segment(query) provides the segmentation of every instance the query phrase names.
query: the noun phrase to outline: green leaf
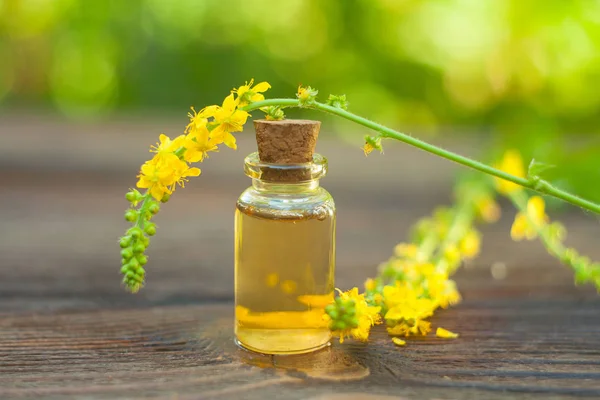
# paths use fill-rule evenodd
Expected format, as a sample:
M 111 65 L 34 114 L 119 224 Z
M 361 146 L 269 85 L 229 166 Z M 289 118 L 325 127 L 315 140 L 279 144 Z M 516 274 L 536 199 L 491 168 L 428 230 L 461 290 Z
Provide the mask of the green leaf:
M 546 171 L 555 167 L 556 166 L 536 161 L 535 159 L 532 159 L 528 167 L 528 177 L 541 176 L 539 175 L 545 171 Z

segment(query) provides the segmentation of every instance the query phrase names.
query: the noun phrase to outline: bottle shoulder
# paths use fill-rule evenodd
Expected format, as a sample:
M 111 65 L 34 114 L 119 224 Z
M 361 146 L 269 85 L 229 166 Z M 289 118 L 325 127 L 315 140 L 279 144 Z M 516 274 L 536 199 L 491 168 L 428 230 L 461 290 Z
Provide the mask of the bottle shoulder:
M 287 193 L 260 191 L 251 186 L 244 191 L 240 196 L 237 202 L 237 208 L 241 210 L 247 210 L 254 214 L 265 214 L 275 215 L 281 218 L 316 218 L 320 219 L 326 216 L 331 216 L 335 215 L 335 204 L 332 196 L 327 190 L 321 187 L 308 192 L 292 193 Z

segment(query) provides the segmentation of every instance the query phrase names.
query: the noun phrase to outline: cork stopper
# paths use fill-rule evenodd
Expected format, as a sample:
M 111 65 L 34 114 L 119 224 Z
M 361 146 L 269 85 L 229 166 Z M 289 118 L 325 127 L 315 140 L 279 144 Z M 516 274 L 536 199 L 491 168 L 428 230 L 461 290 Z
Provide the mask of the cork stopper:
M 320 121 L 304 120 L 291 120 L 276 121 L 254 120 L 260 162 L 280 165 L 309 163 L 313 161 L 313 156 L 320 128 Z M 272 181 L 287 182 L 294 182 L 310 180 L 310 169 L 299 170 L 289 169 L 266 169 L 263 173 L 261 179 Z

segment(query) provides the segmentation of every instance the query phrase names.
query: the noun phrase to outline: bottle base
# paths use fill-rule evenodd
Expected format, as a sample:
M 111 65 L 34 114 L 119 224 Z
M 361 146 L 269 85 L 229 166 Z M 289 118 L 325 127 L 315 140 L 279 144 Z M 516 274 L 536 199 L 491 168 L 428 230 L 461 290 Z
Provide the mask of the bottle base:
M 237 332 L 234 340 L 237 345 L 247 350 L 258 353 L 274 355 L 288 355 L 309 353 L 321 349 L 330 345 L 331 335 L 329 330 L 320 330 L 316 333 L 314 329 L 244 329 Z

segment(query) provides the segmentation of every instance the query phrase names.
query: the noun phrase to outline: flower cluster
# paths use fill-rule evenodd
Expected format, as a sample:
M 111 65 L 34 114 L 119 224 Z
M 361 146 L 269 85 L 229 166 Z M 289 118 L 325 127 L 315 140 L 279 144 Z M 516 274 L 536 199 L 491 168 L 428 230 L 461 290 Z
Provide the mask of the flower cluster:
M 565 247 L 564 242 L 566 235 L 566 229 L 561 223 L 550 220 L 545 210 L 545 200 L 539 196 L 529 197 L 520 186 L 509 186 L 507 191 L 507 181 L 497 180 L 497 190 L 509 198 L 517 209 L 519 210 L 512 225 L 511 232 L 512 239 L 516 241 L 524 239 L 531 240 L 539 238 L 549 253 L 573 269 L 575 276 L 575 282 L 579 284 L 586 283 L 593 283 L 600 292 L 600 263 L 591 261 L 588 257 L 580 255 L 576 249 Z M 522 177 L 524 173 L 523 163 L 519 152 L 515 150 L 509 150 L 504 155 L 499 167 L 505 171 Z M 529 168 L 528 176 L 538 178 L 536 174 L 549 167 L 545 165 L 532 161 Z
M 266 81 L 254 85 L 252 81 L 232 90 L 221 105 L 209 105 L 198 112 L 193 108 L 189 115 L 189 121 L 182 134 L 173 139 L 164 134 L 159 135 L 159 142 L 150 148 L 153 157 L 142 165 L 138 177 L 137 188 L 147 190 L 143 194 L 134 188 L 125 196 L 132 206 L 125 212 L 125 219 L 134 224 L 119 241 L 121 249 L 123 282 L 131 292 L 136 292 L 143 286 L 145 279 L 145 271 L 143 267 L 147 262 L 147 257 L 144 253 L 149 244 L 149 236 L 156 234 L 156 226 L 151 220 L 160 210 L 160 202 L 167 202 L 178 186 L 183 188 L 190 177 L 200 176 L 200 168 L 192 167 L 192 163 L 204 161 L 210 152 L 216 152 L 221 144 L 236 150 L 236 140 L 232 133 L 241 131 L 250 114 L 241 108 L 253 102 L 263 100 L 263 93 L 271 87 Z
M 476 220 L 491 223 L 500 219 L 500 209 L 494 198 L 494 193 L 486 183 L 479 184 L 475 181 L 467 181 L 457 187 L 456 195 L 458 200 L 454 207 L 436 209 L 430 218 L 422 219 L 413 226 L 412 243 L 401 243 L 395 247 L 394 255 L 380 266 L 378 276 L 365 282 L 365 294 L 359 294 L 356 288 L 346 297 L 354 300 L 344 302 L 340 297 L 328 309 L 332 331 L 342 337 L 351 336 L 363 341 L 371 328 L 355 331 L 351 328 L 356 326 L 354 317 L 365 315 L 365 307 L 378 307 L 381 318 L 386 322 L 388 334 L 393 335 L 393 343 L 403 347 L 407 342 L 398 336 L 427 335 L 431 330 L 431 324 L 428 320 L 438 308 L 446 308 L 462 300 L 455 283 L 450 277 L 461 264 L 477 256 L 481 245 L 481 234 L 472 226 Z M 594 263 L 574 249 L 564 246 L 566 231 L 562 224 L 550 220 L 546 213 L 544 199 L 539 196 L 528 197 L 521 186 L 496 177 L 496 191 L 511 199 L 518 211 L 511 229 L 511 237 L 515 240 L 540 238 L 550 253 L 571 267 L 575 272 L 576 283 L 593 282 L 600 291 L 600 263 Z M 548 166 L 538 163 L 530 163 L 529 172 L 525 171 L 524 164 L 518 150 L 507 151 L 497 168 L 517 177 L 541 180 L 536 174 Z M 381 150 L 380 138 L 367 136 L 364 150 L 366 155 L 376 149 Z M 455 338 L 459 335 L 438 326 L 436 336 L 442 338 Z M 532 164 L 536 173 L 532 175 Z
M 148 261 L 147 257 L 144 253 L 150 242 L 149 236 L 153 236 L 156 232 L 156 227 L 154 223 L 150 222 L 151 218 L 161 210 L 159 204 L 147 195 L 142 195 L 137 189 L 131 189 L 125 196 L 127 200 L 131 203 L 132 207 L 125 212 L 125 219 L 134 224 L 119 241 L 121 249 L 122 264 L 121 271 L 124 277 L 122 282 L 133 292 L 137 292 L 144 282 L 145 276 L 145 270 L 143 267 Z M 142 201 L 142 206 L 138 209 L 135 207 Z
M 326 314 L 326 320 L 329 321 L 329 326 L 334 335 L 339 337 L 340 343 L 343 343 L 345 337 L 352 337 L 363 342 L 368 339 L 371 327 L 381 322 L 381 318 L 380 313 L 381 307 L 369 305 L 365 299 L 365 294 L 358 294 L 358 288 L 354 288 L 345 292 L 340 291 L 334 302 L 326 306 L 325 310 Z
M 396 345 L 402 346 L 407 343 L 397 336 L 427 335 L 431 330 L 431 324 L 428 320 L 438 308 L 446 308 L 459 302 L 461 298 L 455 283 L 450 277 L 460 264 L 477 256 L 480 250 L 481 240 L 480 233 L 472 226 L 477 219 L 488 222 L 497 220 L 499 209 L 487 185 L 469 182 L 459 186 L 457 193 L 458 201 L 454 208 L 441 208 L 435 211 L 431 217 L 422 219 L 413 228 L 413 243 L 398 243 L 391 258 L 380 265 L 378 276 L 365 282 L 365 293 L 360 295 L 356 288 L 342 294 L 325 309 L 331 321 L 330 329 L 342 339 L 347 335 L 363 341 L 368 337 L 370 327 L 380 320 L 385 320 L 388 333 Z M 439 327 L 436 333 L 437 337 L 454 338 L 458 335 Z M 357 321 L 364 320 L 362 327 Z

